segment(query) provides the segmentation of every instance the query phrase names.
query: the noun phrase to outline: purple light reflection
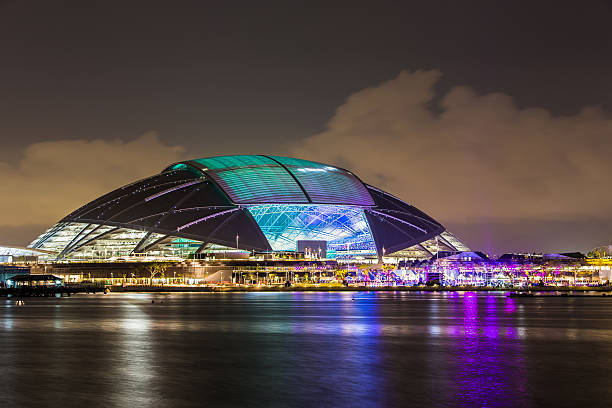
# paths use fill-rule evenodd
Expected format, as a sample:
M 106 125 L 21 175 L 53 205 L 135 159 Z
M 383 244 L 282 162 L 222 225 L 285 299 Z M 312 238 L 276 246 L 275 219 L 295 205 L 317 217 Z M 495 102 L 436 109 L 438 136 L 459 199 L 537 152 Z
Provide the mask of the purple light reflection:
M 500 314 L 499 301 L 505 301 L 506 297 L 491 295 L 477 295 L 472 292 L 466 292 L 462 298 L 454 300 L 462 303 L 463 325 L 462 335 L 456 345 L 456 371 L 453 376 L 457 385 L 455 398 L 459 406 L 507 406 L 509 401 L 513 399 L 512 405 L 524 406 L 526 401 L 515 400 L 525 394 L 516 391 L 525 388 L 524 362 L 522 358 L 522 346 L 518 337 L 507 332 L 502 320 L 508 318 Z M 517 358 L 508 359 L 509 355 Z M 504 312 L 508 306 L 504 304 Z

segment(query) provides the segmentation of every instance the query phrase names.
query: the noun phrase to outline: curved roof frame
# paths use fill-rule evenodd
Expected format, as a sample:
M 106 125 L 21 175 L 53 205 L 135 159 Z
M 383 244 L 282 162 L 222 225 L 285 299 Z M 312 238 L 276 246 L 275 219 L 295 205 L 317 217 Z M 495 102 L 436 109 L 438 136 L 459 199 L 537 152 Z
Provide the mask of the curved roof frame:
M 356 176 L 347 170 L 317 162 L 278 156 L 238 156 L 224 156 L 183 161 L 169 166 L 159 174 L 127 185 L 94 200 L 67 216 L 32 243 L 30 247 L 40 247 L 50 238 L 64 229 L 73 222 L 86 224 L 66 244 L 59 256 L 65 255 L 119 228 L 146 231 L 133 250 L 139 250 L 150 245 L 157 235 L 174 236 L 232 247 L 234 238 L 239 232 L 244 249 L 268 251 L 272 249 L 263 228 L 248 209 L 262 204 L 267 205 L 353 207 L 362 211 L 378 253 L 403 249 L 421 243 L 445 231 L 444 227 L 426 214 L 409 204 L 383 191 L 364 183 Z
M 294 174 L 282 163 L 278 160 L 271 156 L 264 156 L 274 161 L 283 168 L 284 168 L 286 172 L 290 174 L 290 176 L 294 179 L 295 183 L 299 186 L 307 200 L 308 200 L 308 203 L 312 203 L 313 201 L 307 191 L 302 184 Z
M 239 155 L 237 156 L 224 156 L 189 160 L 178 162 L 166 167 L 163 172 L 173 170 L 183 166 L 196 170 L 222 190 L 232 203 L 240 205 L 278 203 L 295 204 L 330 204 L 358 206 L 368 208 L 375 206 L 375 202 L 365 184 L 352 172 L 338 167 L 316 162 L 279 156 L 257 155 Z

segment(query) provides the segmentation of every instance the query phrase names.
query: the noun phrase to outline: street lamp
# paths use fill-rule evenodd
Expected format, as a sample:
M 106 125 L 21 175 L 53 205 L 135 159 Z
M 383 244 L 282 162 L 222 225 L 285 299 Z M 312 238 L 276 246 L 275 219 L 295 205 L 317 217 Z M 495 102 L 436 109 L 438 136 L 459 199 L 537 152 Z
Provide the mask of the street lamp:
M 350 259 L 349 261 L 350 253 L 350 242 L 347 242 L 347 274 L 346 272 L 347 278 L 349 273 Z

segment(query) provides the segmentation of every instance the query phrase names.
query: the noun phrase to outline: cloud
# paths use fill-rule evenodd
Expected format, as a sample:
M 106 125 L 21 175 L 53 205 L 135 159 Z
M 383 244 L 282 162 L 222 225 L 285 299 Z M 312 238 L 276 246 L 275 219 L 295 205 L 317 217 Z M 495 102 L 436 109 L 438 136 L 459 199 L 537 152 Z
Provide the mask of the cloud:
M 434 88 L 442 73 L 435 71 L 401 72 L 396 78 L 352 94 L 329 121 L 326 130 L 307 139 L 292 151 L 295 155 L 335 164 L 352 169 L 365 181 L 382 188 L 421 208 L 444 223 L 467 224 L 472 222 L 527 223 L 531 220 L 572 220 L 609 217 L 612 206 L 612 189 L 608 188 L 612 174 L 612 119 L 596 107 L 586 107 L 574 115 L 557 117 L 542 108 L 518 108 L 509 95 L 501 93 L 480 95 L 465 86 L 454 87 L 438 98 Z
M 130 141 L 118 140 L 67 140 L 36 143 L 25 148 L 22 158 L 14 165 L 0 162 L 0 184 L 3 196 L 0 202 L 0 228 L 4 231 L 13 231 L 17 228 L 27 228 L 28 226 L 51 225 L 73 210 L 105 193 L 141 178 L 147 177 L 160 171 L 164 165 L 182 159 L 184 148 L 180 146 L 169 146 L 163 143 L 153 131 Z M 15 242 L 11 237 L 5 237 L 1 241 Z

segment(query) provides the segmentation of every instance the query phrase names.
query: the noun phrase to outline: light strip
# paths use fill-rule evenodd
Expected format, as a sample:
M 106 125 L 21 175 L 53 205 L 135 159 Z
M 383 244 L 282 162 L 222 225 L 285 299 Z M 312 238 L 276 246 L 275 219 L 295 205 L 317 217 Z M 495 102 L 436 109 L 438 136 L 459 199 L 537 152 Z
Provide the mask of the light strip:
M 203 182 L 205 180 L 196 180 L 190 182 L 179 185 L 162 191 L 158 193 L 145 198 L 145 202 L 147 202 L 154 199 L 171 192 L 190 186 L 199 183 Z
M 181 231 L 181 230 L 189 227 L 196 224 L 218 216 L 232 212 L 237 210 L 240 208 L 235 208 L 228 210 L 219 212 L 211 215 L 206 216 L 179 227 L 178 226 L 177 231 Z
M 414 228 L 423 232 L 423 233 L 427 233 L 427 231 L 417 226 L 406 221 L 390 215 L 377 211 L 373 210 L 369 210 L 372 212 L 379 215 L 390 218 L 397 221 L 408 225 Z
M 423 217 L 421 217 L 415 214 L 409 213 L 405 211 L 393 210 L 394 209 L 385 208 L 381 210 L 383 210 L 389 212 L 397 213 L 407 215 L 420 220 L 426 222 L 435 226 L 436 227 L 441 226 L 437 223 L 431 220 L 429 220 Z

